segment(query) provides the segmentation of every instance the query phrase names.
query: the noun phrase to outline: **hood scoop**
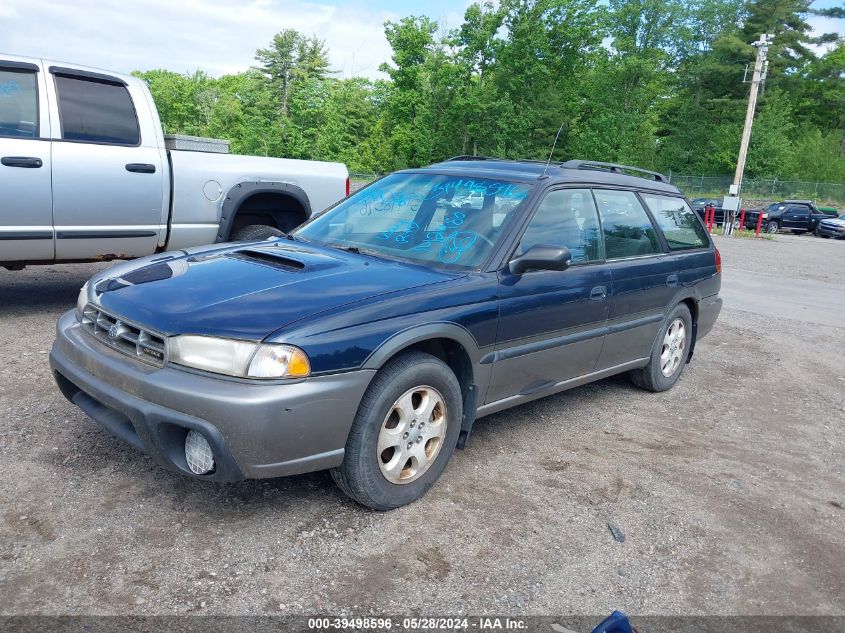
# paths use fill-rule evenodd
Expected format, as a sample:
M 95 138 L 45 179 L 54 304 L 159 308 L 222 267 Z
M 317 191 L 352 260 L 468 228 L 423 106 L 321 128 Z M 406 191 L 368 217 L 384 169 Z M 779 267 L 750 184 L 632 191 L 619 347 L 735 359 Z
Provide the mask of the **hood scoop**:
M 305 264 L 301 261 L 288 257 L 287 255 L 266 250 L 260 250 L 246 249 L 227 254 L 227 257 L 244 261 L 254 262 L 293 272 L 301 271 L 305 268 Z

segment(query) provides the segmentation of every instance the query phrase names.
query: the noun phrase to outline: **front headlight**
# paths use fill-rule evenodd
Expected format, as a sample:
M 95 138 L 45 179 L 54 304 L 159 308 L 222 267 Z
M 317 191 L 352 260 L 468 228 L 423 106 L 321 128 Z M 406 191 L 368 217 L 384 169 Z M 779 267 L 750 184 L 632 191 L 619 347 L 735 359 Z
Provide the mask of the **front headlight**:
M 89 282 L 86 281 L 80 290 L 78 297 L 76 306 L 76 310 L 77 316 L 81 318 L 82 314 L 83 316 L 84 309 L 88 302 L 88 294 Z
M 769 215 L 768 213 L 763 213 L 762 215 L 763 219 L 768 219 Z
M 221 338 L 192 335 L 184 335 L 168 338 L 168 356 L 169 362 L 206 371 L 239 377 L 268 379 L 279 378 L 300 378 L 310 376 L 310 363 L 304 351 L 293 346 L 277 344 L 260 344 Z

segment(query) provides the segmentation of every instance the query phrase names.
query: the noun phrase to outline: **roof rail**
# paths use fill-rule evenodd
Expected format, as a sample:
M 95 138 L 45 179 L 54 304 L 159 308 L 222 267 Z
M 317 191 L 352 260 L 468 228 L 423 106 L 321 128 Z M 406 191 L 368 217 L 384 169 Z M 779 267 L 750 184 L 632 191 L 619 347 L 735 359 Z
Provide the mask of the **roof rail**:
M 632 166 L 603 162 L 580 160 L 570 160 L 560 165 L 562 168 L 575 169 L 583 169 L 606 170 L 616 173 L 620 173 L 624 171 L 639 172 L 637 173 L 645 174 L 657 182 L 668 183 L 669 181 L 665 175 L 652 171 Z
M 492 160 L 497 160 L 492 157 L 483 156 L 463 155 L 459 155 L 446 159 L 442 162 L 461 161 L 472 161 L 479 160 L 477 161 Z

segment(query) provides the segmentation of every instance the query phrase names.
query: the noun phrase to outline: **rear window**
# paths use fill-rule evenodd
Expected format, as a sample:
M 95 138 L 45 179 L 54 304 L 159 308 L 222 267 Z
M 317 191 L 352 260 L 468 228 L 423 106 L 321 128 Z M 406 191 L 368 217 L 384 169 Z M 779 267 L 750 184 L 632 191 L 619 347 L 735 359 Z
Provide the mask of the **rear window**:
M 55 75 L 62 134 L 62 139 L 88 142 L 135 146 L 140 143 L 140 134 L 136 115 L 128 90 L 122 85 L 59 75 Z
M 660 252 L 660 247 L 656 231 L 647 214 L 635 194 L 629 191 L 597 190 L 593 191 L 598 204 L 605 244 L 606 260 L 648 255 Z
M 675 250 L 706 247 L 709 243 L 705 230 L 694 213 L 683 199 L 671 197 L 646 194 L 641 195 L 647 205 L 664 236 L 670 249 Z
M 23 138 L 36 138 L 38 134 L 38 111 L 36 73 L 31 71 L 19 71 L 0 68 L 0 137 Z

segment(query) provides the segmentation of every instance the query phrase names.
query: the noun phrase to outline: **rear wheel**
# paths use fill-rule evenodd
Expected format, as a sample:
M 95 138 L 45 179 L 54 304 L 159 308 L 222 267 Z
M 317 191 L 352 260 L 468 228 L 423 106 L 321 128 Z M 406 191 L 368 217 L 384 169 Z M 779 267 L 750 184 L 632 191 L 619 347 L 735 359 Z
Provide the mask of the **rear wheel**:
M 379 371 L 362 399 L 346 444 L 343 464 L 332 470 L 333 479 L 344 492 L 359 503 L 376 510 L 388 510 L 408 504 L 420 498 L 440 477 L 456 445 L 462 418 L 462 401 L 460 384 L 447 364 L 428 354 L 412 350 L 393 360 Z
M 690 346 L 692 342 L 692 320 L 689 308 L 683 303 L 677 305 L 665 319 L 654 345 L 649 362 L 645 367 L 630 372 L 632 382 L 641 388 L 656 392 L 668 390 L 678 381 L 689 356 Z
M 282 231 L 274 227 L 263 225 L 247 225 L 233 231 L 229 241 L 257 241 L 284 235 Z

